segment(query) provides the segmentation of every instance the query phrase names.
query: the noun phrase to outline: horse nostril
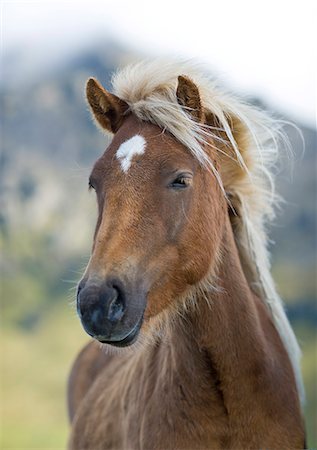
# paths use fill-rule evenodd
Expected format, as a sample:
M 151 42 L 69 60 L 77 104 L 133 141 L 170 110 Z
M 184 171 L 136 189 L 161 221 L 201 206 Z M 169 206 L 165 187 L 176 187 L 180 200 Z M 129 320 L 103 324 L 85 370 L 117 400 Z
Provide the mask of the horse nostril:
M 126 305 L 124 288 L 114 284 L 112 280 L 98 284 L 94 282 L 79 283 L 77 298 L 77 308 L 78 314 L 87 333 L 93 336 L 106 336 L 105 339 L 119 323 L 124 315 Z
M 85 287 L 86 281 L 85 279 L 82 279 L 79 283 L 77 287 L 77 296 L 78 296 L 82 289 Z
M 108 311 L 107 316 L 108 320 L 112 322 L 116 322 L 120 320 L 122 317 L 124 313 L 124 302 L 123 297 L 119 289 L 115 287 L 113 287 L 113 294 L 112 298 L 109 303 Z

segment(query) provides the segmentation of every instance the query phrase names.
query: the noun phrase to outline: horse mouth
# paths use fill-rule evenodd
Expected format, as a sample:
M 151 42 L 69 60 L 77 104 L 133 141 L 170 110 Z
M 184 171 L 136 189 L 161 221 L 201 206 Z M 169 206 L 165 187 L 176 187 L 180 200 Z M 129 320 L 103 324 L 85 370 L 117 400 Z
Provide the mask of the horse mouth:
M 128 335 L 121 340 L 117 340 L 113 339 L 108 340 L 102 339 L 104 338 L 95 337 L 98 341 L 104 344 L 108 344 L 117 347 L 126 347 L 131 345 L 136 342 L 143 322 L 143 313 L 139 320 L 136 324 L 128 334 Z

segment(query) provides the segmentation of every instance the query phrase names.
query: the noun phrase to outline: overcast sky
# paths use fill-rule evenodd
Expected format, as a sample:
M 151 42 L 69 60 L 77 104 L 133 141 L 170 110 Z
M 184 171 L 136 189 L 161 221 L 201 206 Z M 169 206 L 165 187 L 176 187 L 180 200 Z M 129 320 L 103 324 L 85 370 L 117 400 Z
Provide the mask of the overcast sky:
M 22 49 L 25 54 L 40 55 L 39 64 L 43 64 L 67 52 L 77 50 L 83 45 L 88 46 L 104 36 L 111 36 L 137 50 L 154 56 L 160 53 L 201 59 L 215 69 L 222 78 L 234 88 L 251 95 L 256 94 L 296 118 L 312 125 L 315 121 L 316 95 L 316 28 L 317 0 L 294 1 L 290 0 L 205 0 L 177 1 L 173 0 L 147 1 L 135 0 L 95 1 L 57 1 L 45 0 L 29 1 L 1 0 L 2 35 L 1 39 L 2 53 L 6 54 L 14 49 Z

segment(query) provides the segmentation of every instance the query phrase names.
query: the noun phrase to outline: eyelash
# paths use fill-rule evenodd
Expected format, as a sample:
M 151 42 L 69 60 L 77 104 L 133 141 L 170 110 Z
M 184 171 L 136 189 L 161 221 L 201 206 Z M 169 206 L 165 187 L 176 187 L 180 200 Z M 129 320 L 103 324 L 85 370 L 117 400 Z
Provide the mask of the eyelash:
M 190 178 L 188 177 L 182 176 L 178 176 L 170 185 L 170 187 L 178 189 L 182 189 L 188 187 L 190 184 Z

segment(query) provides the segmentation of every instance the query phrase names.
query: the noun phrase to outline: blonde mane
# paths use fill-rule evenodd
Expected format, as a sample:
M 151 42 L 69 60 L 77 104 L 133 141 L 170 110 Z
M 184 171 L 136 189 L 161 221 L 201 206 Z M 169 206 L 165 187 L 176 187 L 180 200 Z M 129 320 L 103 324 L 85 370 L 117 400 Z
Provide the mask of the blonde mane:
M 151 122 L 168 131 L 179 141 L 185 145 L 199 161 L 211 170 L 219 182 L 234 213 L 231 220 L 242 266 L 251 289 L 258 295 L 267 306 L 287 351 L 293 367 L 300 399 L 304 401 L 304 391 L 300 368 L 301 353 L 296 338 L 285 314 L 282 302 L 277 292 L 271 275 L 266 228 L 267 223 L 274 218 L 274 207 L 277 201 L 272 170 L 278 155 L 278 142 L 282 136 L 279 123 L 267 114 L 227 93 L 220 89 L 213 80 L 206 76 L 198 65 L 193 63 L 156 60 L 131 65 L 118 72 L 113 78 L 114 93 L 128 104 L 130 109 L 139 119 Z M 214 118 L 212 126 L 200 124 L 177 102 L 176 90 L 179 75 L 184 75 L 192 79 L 199 89 L 202 105 L 206 113 Z M 222 160 L 220 171 L 216 170 L 208 156 L 207 145 L 214 145 L 219 153 Z

